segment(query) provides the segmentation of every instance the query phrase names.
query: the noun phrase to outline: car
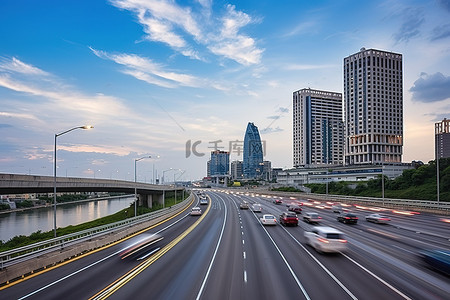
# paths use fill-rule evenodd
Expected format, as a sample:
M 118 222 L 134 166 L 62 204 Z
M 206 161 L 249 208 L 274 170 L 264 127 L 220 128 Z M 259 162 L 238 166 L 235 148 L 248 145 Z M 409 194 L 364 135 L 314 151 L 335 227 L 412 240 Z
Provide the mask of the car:
M 423 261 L 429 266 L 437 271 L 447 275 L 448 276 L 450 276 L 450 252 L 449 250 L 439 249 L 433 249 L 431 250 L 424 250 L 419 253 L 420 256 Z
M 262 207 L 261 205 L 256 203 L 257 204 L 253 204 L 251 209 L 252 209 L 253 212 L 262 212 Z
M 302 208 L 300 206 L 296 205 L 290 205 L 288 209 L 288 210 L 296 213 L 300 213 L 302 212 Z
M 342 252 L 347 251 L 348 243 L 344 234 L 340 231 L 334 228 L 325 226 L 315 226 L 309 231 L 305 231 L 304 235 L 306 239 L 306 244 L 312 246 L 316 251 L 321 252 L 329 252 L 327 253 L 336 252 Z
M 341 213 L 343 211 L 341 206 L 337 205 L 333 205 L 332 207 L 331 205 L 331 210 L 335 213 Z
M 201 207 L 193 207 L 191 210 L 190 215 L 193 216 L 198 216 L 202 214 L 202 212 L 200 208 Z
M 365 217 L 366 221 L 371 222 L 383 224 L 386 224 L 392 220 L 388 217 L 383 215 L 377 214 L 372 214 Z
M 240 204 L 240 209 L 249 209 L 249 205 L 248 202 L 244 201 L 241 203 Z
M 274 198 L 273 203 L 278 204 L 282 204 L 282 201 L 279 199 L 275 199 Z
M 298 226 L 298 218 L 296 214 L 292 212 L 284 212 L 280 215 L 279 219 L 279 223 L 284 226 L 290 225 L 297 226 Z
M 303 217 L 303 221 L 304 221 L 311 224 L 312 223 L 318 223 L 322 221 L 322 219 L 319 215 L 318 213 L 312 212 L 306 212 L 304 216 Z
M 208 200 L 205 198 L 201 198 L 200 201 L 200 205 L 208 205 Z
M 343 222 L 345 224 L 356 224 L 358 220 L 358 217 L 355 215 L 351 213 L 341 213 L 337 218 L 337 219 L 339 222 Z
M 275 217 L 276 216 L 274 216 L 270 214 L 264 214 L 260 219 L 261 224 L 264 225 L 277 225 L 277 221 Z

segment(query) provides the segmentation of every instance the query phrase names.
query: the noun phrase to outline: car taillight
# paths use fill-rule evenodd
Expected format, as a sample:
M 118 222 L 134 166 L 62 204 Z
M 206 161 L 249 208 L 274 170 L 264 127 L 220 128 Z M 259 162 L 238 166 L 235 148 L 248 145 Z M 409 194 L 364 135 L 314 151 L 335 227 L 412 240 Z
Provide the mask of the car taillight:
M 350 217 L 345 217 L 345 219 L 350 219 Z
M 326 239 L 322 238 L 318 238 L 318 241 L 325 243 L 329 243 L 330 242 Z
M 295 219 L 298 221 L 298 220 L 297 216 Z
M 343 239 L 339 239 L 339 242 L 343 243 L 347 243 L 347 240 Z
M 319 216 L 318 219 L 322 219 L 323 218 Z

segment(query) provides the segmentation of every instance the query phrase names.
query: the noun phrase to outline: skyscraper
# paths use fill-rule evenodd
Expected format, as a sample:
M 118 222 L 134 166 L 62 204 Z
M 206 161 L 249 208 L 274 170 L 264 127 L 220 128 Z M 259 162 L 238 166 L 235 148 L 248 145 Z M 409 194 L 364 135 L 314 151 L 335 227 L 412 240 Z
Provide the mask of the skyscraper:
M 450 158 L 450 120 L 449 120 L 445 118 L 441 122 L 435 123 L 435 149 L 437 158 Z
M 243 179 L 243 162 L 241 161 L 235 160 L 237 161 L 232 161 L 231 164 L 230 171 L 232 180 L 238 180 Z
M 228 175 L 229 173 L 229 152 L 216 150 L 211 152 L 211 158 L 209 164 L 209 168 L 210 172 L 209 176 L 224 175 Z
M 402 65 L 402 54 L 372 49 L 361 48 L 360 52 L 344 58 L 344 94 L 345 136 L 345 163 L 350 165 L 357 164 L 368 164 L 401 163 L 402 159 L 403 139 L 403 98 Z
M 263 150 L 261 141 L 258 129 L 254 124 L 249 122 L 246 131 L 244 139 L 243 156 L 243 173 L 245 179 L 259 179 L 262 173 L 263 161 Z
M 293 93 L 293 137 L 294 167 L 305 166 L 329 164 L 343 164 L 343 134 L 342 105 L 342 94 L 340 93 L 308 89 L 302 89 Z

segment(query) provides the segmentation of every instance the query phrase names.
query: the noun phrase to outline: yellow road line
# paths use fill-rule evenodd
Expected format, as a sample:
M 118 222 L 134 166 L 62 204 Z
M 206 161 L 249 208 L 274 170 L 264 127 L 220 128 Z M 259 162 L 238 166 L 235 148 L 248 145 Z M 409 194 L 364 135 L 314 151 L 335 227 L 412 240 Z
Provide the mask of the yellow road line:
M 211 199 L 207 209 L 197 221 L 193 224 L 179 236 L 173 240 L 154 255 L 137 266 L 100 291 L 89 299 L 92 300 L 102 299 L 106 299 L 131 280 L 142 272 L 152 264 L 160 258 L 177 244 L 185 237 L 203 220 L 210 210 L 211 206 Z
M 140 234 L 162 224 L 174 218 L 184 212 L 187 208 L 191 206 L 194 200 L 194 196 L 193 198 L 187 207 L 178 213 L 169 218 L 155 224 L 131 235 L 122 239 L 94 250 L 88 252 L 62 262 L 55 265 L 33 273 L 27 276 L 10 283 L 4 286 L 0 287 L 0 291 L 20 283 L 32 278 L 43 274 L 47 272 L 77 260 L 85 257 L 94 253 L 101 251 L 110 247 L 116 245 Z

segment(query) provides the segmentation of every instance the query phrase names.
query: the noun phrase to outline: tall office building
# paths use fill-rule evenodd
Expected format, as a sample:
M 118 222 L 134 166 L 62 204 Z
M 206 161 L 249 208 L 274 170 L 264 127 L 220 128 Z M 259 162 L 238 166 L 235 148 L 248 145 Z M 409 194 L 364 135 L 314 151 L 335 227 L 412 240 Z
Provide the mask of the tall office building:
M 445 118 L 441 122 L 435 123 L 435 151 L 436 157 L 441 158 L 450 158 L 450 120 L 449 120 Z
M 342 94 L 333 92 L 308 89 L 302 89 L 293 93 L 293 135 L 294 167 L 330 164 L 342 164 L 344 155 L 343 150 L 343 134 L 342 105 Z
M 236 160 L 231 162 L 231 169 L 230 171 L 232 180 L 238 180 L 243 179 L 243 162 L 241 161 Z
M 229 152 L 216 150 L 211 152 L 211 158 L 209 162 L 209 168 L 210 172 L 209 176 L 224 175 L 228 175 L 229 173 Z
M 244 139 L 243 156 L 243 173 L 245 179 L 258 179 L 261 177 L 263 164 L 263 152 L 262 145 L 258 129 L 254 124 L 249 122 L 246 131 Z
M 344 58 L 344 100 L 345 132 L 345 163 L 349 165 L 360 164 L 402 163 L 403 137 L 403 98 L 402 65 L 402 54 L 372 49 L 361 48 L 360 52 Z

